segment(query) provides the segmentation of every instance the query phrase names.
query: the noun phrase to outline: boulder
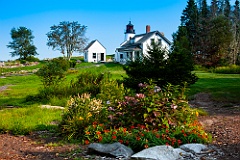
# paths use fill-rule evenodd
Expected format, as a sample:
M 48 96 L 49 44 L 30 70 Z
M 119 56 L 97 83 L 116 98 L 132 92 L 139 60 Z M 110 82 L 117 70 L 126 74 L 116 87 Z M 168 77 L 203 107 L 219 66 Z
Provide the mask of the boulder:
M 187 152 L 198 153 L 203 153 L 201 152 L 208 149 L 208 147 L 206 145 L 194 143 L 190 143 L 192 144 L 185 144 L 180 146 L 181 149 Z
M 118 142 L 112 144 L 108 144 L 94 143 L 89 144 L 88 149 L 89 152 L 98 152 L 103 154 L 107 154 L 111 155 L 115 157 L 121 157 L 128 158 L 134 153 L 132 149 Z
M 175 160 L 183 158 L 180 156 L 178 151 L 174 150 L 174 148 L 170 146 L 164 145 L 160 145 L 162 146 L 157 146 L 148 148 L 141 151 L 131 156 L 132 159 L 145 160 L 151 159 L 154 160 Z

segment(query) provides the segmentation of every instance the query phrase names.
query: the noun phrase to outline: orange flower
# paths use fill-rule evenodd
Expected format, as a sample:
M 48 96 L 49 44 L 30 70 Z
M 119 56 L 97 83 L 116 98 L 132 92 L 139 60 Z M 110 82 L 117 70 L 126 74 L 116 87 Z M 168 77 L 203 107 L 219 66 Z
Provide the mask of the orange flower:
M 96 131 L 96 134 L 99 135 L 102 133 L 100 131 Z
M 147 143 L 146 145 L 145 143 L 144 148 L 148 148 L 149 147 Z
M 102 137 L 100 136 L 98 140 L 100 143 L 102 141 Z
M 157 133 L 156 138 L 160 138 L 160 135 L 158 134 Z
M 91 133 L 87 131 L 86 134 L 87 135 L 89 135 Z
M 89 140 L 85 140 L 85 144 L 88 145 L 90 143 Z

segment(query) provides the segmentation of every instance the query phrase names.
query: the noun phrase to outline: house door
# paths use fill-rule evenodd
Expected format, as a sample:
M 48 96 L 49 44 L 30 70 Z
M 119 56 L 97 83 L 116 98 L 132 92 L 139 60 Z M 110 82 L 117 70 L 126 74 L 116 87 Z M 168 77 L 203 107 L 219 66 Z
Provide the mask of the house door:
M 104 61 L 104 53 L 101 53 L 101 61 Z

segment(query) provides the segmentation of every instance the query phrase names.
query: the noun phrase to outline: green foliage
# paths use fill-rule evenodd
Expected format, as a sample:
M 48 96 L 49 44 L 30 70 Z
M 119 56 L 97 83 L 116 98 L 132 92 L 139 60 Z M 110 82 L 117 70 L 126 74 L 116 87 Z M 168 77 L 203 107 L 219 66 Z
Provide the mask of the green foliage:
M 150 79 L 154 81 L 157 85 L 162 87 L 170 83 L 176 85 L 183 85 L 184 82 L 187 82 L 189 84 L 193 84 L 197 81 L 197 77 L 190 72 L 193 70 L 193 64 L 192 57 L 188 50 L 179 45 L 180 46 L 175 46 L 174 50 L 171 54 L 163 48 L 157 44 L 153 44 L 149 48 L 148 55 L 134 61 L 129 62 L 128 65 L 124 66 L 125 71 L 128 76 L 124 78 L 123 82 L 126 87 L 129 87 L 134 89 L 138 89 L 138 84 L 144 82 L 148 83 Z
M 147 129 L 145 125 L 141 125 L 139 124 L 135 126 L 131 126 L 130 128 L 119 127 L 119 128 L 109 128 L 103 124 L 99 124 L 95 122 L 87 127 L 85 130 L 85 135 L 83 141 L 84 144 L 88 144 L 93 142 L 106 143 L 110 143 L 119 142 L 128 146 L 132 148 L 136 152 L 140 151 L 146 148 L 155 146 L 160 145 L 170 145 L 174 147 L 178 147 L 182 144 L 191 143 L 206 143 L 211 141 L 211 135 L 204 132 L 202 127 L 196 120 L 192 123 L 184 126 L 178 126 L 172 129 L 167 127 L 151 130 Z
M 42 84 L 43 82 L 44 89 L 48 90 L 49 87 L 54 87 L 58 85 L 65 77 L 65 71 L 67 71 L 69 67 L 69 62 L 66 60 L 62 58 L 57 58 L 50 61 L 37 71 L 36 74 L 37 75 L 42 79 Z
M 10 133 L 16 135 L 25 135 L 37 130 L 51 130 L 55 129 L 56 131 L 57 126 L 50 123 L 53 121 L 60 121 L 61 117 L 61 112 L 63 112 L 59 110 L 43 109 L 39 107 L 35 107 L 31 106 L 33 107 L 21 108 L 17 108 L 9 110 L 2 110 L 0 113 L 0 132 L 5 133 Z
M 215 73 L 228 74 L 240 74 L 240 66 L 235 65 L 231 65 L 229 66 L 217 67 L 213 69 L 214 74 Z
M 36 51 L 37 48 L 33 45 L 33 41 L 34 35 L 33 37 L 32 32 L 31 30 L 26 28 L 27 27 L 20 27 L 17 29 L 13 28 L 11 31 L 11 37 L 13 40 L 11 43 L 10 41 L 8 46 L 7 44 L 7 47 L 12 49 L 15 50 L 11 52 L 11 56 L 13 57 L 17 56 L 21 57 L 19 59 L 27 60 L 25 59 L 30 56 L 38 55 L 38 53 Z
M 31 62 L 39 62 L 40 60 L 36 57 L 32 56 L 28 56 L 26 59 L 26 61 Z
M 83 25 L 78 24 L 78 22 L 72 22 L 62 21 L 64 22 L 60 22 L 59 25 L 54 25 L 50 27 L 51 29 L 51 31 L 47 33 L 48 39 L 47 45 L 55 50 L 55 49 L 60 51 L 63 55 L 67 54 L 68 61 L 69 60 L 70 60 L 74 51 L 77 52 L 81 52 L 85 46 L 86 45 L 87 39 L 84 35 L 86 31 L 87 27 Z
M 62 117 L 62 121 L 60 124 L 60 130 L 61 128 L 63 134 L 69 138 L 67 139 L 77 138 L 82 137 L 84 134 L 84 130 L 87 126 L 95 121 L 103 122 L 104 119 L 105 121 L 105 108 L 103 105 L 101 100 L 95 98 L 91 99 L 89 94 L 85 93 L 80 96 L 80 95 L 72 97 L 68 102 L 67 109 L 64 113 Z
M 44 88 L 45 89 L 49 88 L 49 87 L 58 85 L 63 79 L 65 77 L 64 72 L 64 71 L 58 64 L 53 62 L 50 62 L 48 63 L 38 70 L 38 72 L 36 72 L 36 76 L 37 74 L 42 80 L 42 81 Z

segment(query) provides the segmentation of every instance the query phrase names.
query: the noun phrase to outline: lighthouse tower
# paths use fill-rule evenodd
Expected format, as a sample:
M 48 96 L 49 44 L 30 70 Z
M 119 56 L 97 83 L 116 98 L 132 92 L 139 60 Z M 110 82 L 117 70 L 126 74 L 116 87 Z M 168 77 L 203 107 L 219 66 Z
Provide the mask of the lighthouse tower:
M 135 34 L 134 25 L 131 24 L 131 22 L 130 20 L 128 25 L 126 25 L 125 37 L 125 41 L 131 40 L 129 39 L 132 38 L 136 35 Z

